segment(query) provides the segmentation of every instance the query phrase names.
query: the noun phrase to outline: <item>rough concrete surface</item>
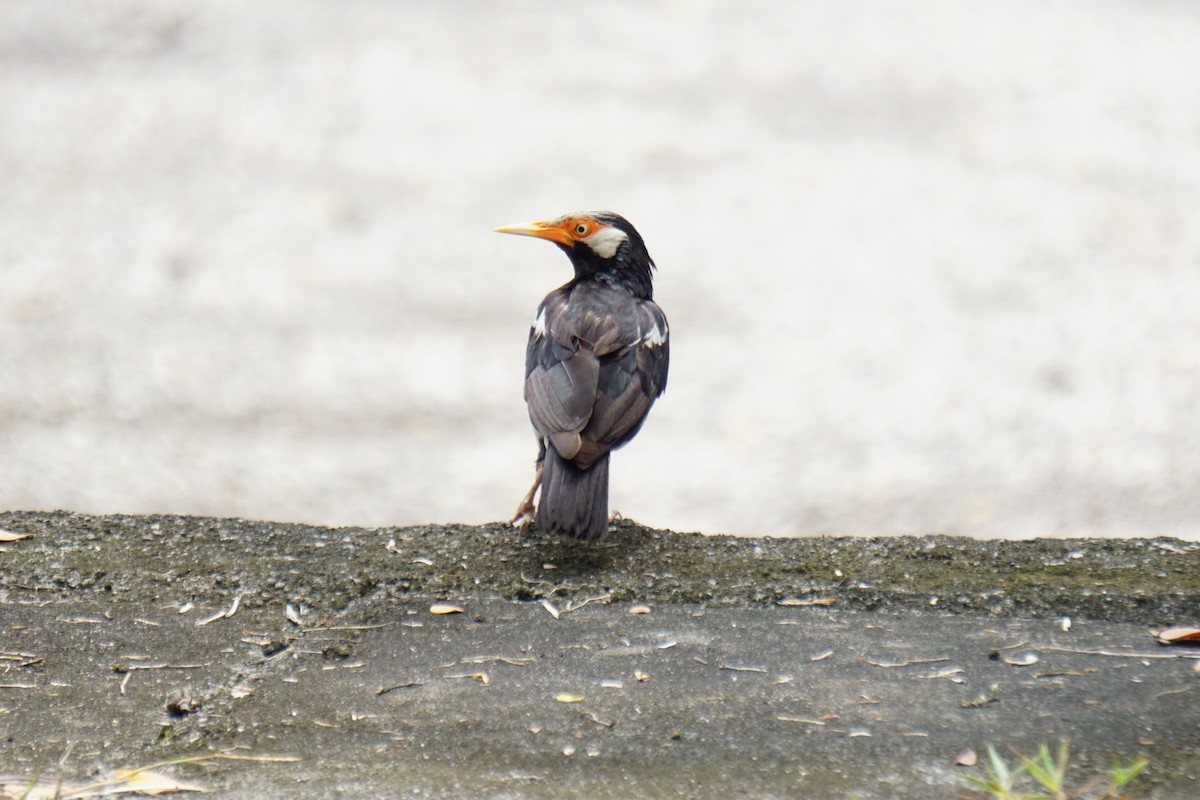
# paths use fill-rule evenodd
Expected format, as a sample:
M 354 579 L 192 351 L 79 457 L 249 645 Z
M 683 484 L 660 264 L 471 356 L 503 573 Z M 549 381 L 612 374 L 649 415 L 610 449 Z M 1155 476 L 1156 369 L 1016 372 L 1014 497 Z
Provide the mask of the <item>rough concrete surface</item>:
M 958 755 L 994 744 L 1008 759 L 1068 737 L 1075 787 L 1103 774 L 1111 760 L 1147 756 L 1151 765 L 1128 790 L 1132 797 L 1191 800 L 1200 793 L 1200 650 L 1155 645 L 1151 630 L 1194 619 L 1200 604 L 1200 545 L 1172 539 L 989 541 L 945 537 L 766 539 L 680 535 L 620 520 L 602 545 L 581 545 L 493 525 L 334 529 L 226 519 L 0 513 L 0 529 L 25 537 L 0 547 L 0 776 L 14 797 L 37 776 L 73 785 L 108 778 L 115 770 L 191 758 L 156 771 L 231 798 L 630 798 L 971 798 Z
M 636 442 L 613 462 L 614 508 L 663 528 L 755 535 L 923 533 L 933 531 L 988 537 L 1200 535 L 1200 225 L 1200 5 L 1190 0 L 985 0 L 752 2 L 618 0 L 604 3 L 165 0 L 12 0 L 0 9 L 0 507 L 186 513 L 363 525 L 482 522 L 509 515 L 526 487 L 534 452 L 520 395 L 524 338 L 537 301 L 567 277 L 567 261 L 549 245 L 492 235 L 491 227 L 596 206 L 621 211 L 639 227 L 659 265 L 657 296 L 673 323 L 671 386 Z

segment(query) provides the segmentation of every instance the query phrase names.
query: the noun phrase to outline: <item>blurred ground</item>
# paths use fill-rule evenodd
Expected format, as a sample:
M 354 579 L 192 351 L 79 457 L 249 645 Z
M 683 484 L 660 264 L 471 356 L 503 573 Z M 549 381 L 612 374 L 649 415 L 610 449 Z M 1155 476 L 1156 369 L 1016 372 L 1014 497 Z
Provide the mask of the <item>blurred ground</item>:
M 74 2 L 2 4 L 0 12 L 0 507 L 179 512 L 369 525 L 492 520 L 508 516 L 526 487 L 534 449 L 520 395 L 524 339 L 535 303 L 569 275 L 566 260 L 551 246 L 492 235 L 492 226 L 600 206 L 624 213 L 639 227 L 659 265 L 658 298 L 673 322 L 673 370 L 669 390 L 636 443 L 614 460 L 613 508 L 675 530 L 764 534 L 950 532 L 981 536 L 1200 534 L 1200 226 L 1200 6 L 1179 0 L 862 3 L 548 3 Z

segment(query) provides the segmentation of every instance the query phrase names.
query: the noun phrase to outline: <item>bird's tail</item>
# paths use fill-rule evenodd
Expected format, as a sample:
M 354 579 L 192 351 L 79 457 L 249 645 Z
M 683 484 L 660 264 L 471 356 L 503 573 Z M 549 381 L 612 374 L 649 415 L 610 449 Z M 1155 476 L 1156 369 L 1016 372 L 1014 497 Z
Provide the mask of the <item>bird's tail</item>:
M 544 470 L 536 519 L 538 527 L 543 530 L 567 535 L 582 540 L 597 540 L 608 531 L 609 453 L 605 454 L 588 468 L 582 469 L 559 456 L 554 447 L 549 446 L 545 455 Z

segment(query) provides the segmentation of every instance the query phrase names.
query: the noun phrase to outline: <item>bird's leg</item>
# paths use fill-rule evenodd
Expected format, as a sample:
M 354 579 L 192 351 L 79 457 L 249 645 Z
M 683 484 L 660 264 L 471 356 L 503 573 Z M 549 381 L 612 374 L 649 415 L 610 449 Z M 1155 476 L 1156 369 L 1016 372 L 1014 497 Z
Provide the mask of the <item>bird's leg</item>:
M 523 534 L 530 524 L 534 522 L 536 515 L 536 510 L 533 500 L 541 485 L 544 469 L 545 447 L 544 441 L 539 441 L 539 452 L 536 463 L 535 477 L 531 487 L 520 503 L 515 515 L 510 522 L 515 527 Z
M 520 503 L 511 523 L 523 533 L 535 519 L 536 509 L 533 500 L 542 480 L 543 466 L 539 462 L 535 474 L 535 478 L 531 487 Z

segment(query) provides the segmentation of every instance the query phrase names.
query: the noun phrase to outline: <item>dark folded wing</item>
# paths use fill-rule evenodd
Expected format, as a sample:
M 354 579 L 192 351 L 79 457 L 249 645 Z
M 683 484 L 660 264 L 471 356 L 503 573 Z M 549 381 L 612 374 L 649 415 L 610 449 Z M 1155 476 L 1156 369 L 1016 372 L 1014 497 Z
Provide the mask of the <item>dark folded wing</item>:
M 558 433 L 578 433 L 585 427 L 591 416 L 597 389 L 599 362 L 591 352 L 582 349 L 561 360 L 539 359 L 527 376 L 525 384 L 525 395 L 532 424 L 544 437 Z M 553 349 L 543 340 L 531 344 L 531 350 Z
M 538 310 L 537 320 L 529 336 L 526 358 L 525 396 L 532 424 L 542 436 L 549 437 L 559 434 L 578 434 L 586 425 L 592 414 L 600 363 L 591 351 L 579 345 L 564 317 L 567 296 L 560 291 L 548 296 Z M 568 458 L 574 453 L 563 453 Z
M 619 294 L 590 289 L 574 293 L 562 290 L 548 296 L 539 310 L 527 349 L 525 395 L 532 424 L 542 436 L 550 438 L 558 453 L 586 468 L 610 450 L 625 443 L 638 431 L 655 399 L 665 390 L 669 354 L 666 319 L 656 304 Z
M 639 430 L 655 400 L 665 389 L 669 357 L 666 320 L 656 305 L 650 302 L 643 302 L 640 311 L 640 335 L 634 344 L 600 360 L 596 399 L 590 421 L 581 434 L 582 439 L 604 445 L 606 450 L 621 446 Z

